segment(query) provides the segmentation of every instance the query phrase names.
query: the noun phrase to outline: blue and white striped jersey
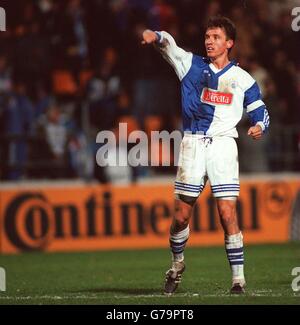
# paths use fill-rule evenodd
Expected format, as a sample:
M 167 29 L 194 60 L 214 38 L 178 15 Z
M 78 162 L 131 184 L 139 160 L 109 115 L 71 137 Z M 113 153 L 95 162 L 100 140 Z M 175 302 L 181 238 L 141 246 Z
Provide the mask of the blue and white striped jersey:
M 269 116 L 265 105 L 261 98 L 261 92 L 255 80 L 244 70 L 236 65 L 234 61 L 230 62 L 227 66 L 219 70 L 206 58 L 198 56 L 184 50 L 176 45 L 176 43 L 172 36 L 166 32 L 162 31 L 157 33 L 159 39 L 157 46 L 162 55 L 173 67 L 181 82 L 183 128 L 185 132 L 197 133 L 209 136 L 223 136 L 238 137 L 236 126 L 242 117 L 244 108 L 246 109 L 251 121 L 252 125 L 259 124 L 264 131 L 269 127 Z

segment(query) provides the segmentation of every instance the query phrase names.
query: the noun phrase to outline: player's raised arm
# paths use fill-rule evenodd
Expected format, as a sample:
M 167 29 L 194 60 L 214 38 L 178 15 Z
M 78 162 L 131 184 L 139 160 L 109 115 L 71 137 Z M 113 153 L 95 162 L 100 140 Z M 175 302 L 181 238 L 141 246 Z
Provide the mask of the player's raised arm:
M 191 52 L 188 52 L 183 49 L 178 47 L 173 37 L 168 33 L 164 31 L 158 32 L 157 31 L 145 30 L 143 33 L 143 37 L 142 44 L 154 44 L 157 49 L 161 52 L 163 56 L 173 67 L 180 80 L 182 80 L 189 70 L 191 68 L 193 55 Z

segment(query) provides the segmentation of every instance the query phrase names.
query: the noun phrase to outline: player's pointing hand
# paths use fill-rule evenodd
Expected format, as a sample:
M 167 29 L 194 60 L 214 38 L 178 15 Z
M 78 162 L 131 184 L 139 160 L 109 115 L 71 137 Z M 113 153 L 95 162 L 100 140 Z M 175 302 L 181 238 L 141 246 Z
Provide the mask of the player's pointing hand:
M 249 128 L 248 133 L 248 135 L 252 137 L 254 140 L 258 140 L 262 137 L 263 131 L 260 125 L 256 125 L 254 126 Z
M 150 30 L 146 30 L 144 31 L 142 36 L 143 36 L 142 44 L 151 44 L 157 41 L 157 37 L 156 33 Z

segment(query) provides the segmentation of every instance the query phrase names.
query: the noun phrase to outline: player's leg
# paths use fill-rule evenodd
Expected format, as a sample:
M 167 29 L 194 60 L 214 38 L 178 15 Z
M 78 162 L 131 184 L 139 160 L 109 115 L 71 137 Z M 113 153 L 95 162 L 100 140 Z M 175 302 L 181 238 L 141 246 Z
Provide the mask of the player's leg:
M 209 152 L 210 156 L 209 163 L 207 168 L 213 194 L 217 200 L 217 205 L 220 218 L 224 233 L 225 247 L 232 274 L 232 284 L 231 293 L 243 293 L 245 284 L 244 270 L 243 237 L 238 224 L 236 205 L 236 201 L 239 194 L 238 158 L 237 146 L 235 140 L 231 138 L 224 137 L 215 139 L 211 145 Z
M 227 197 L 221 198 L 223 197 L 217 197 L 217 205 L 218 211 L 223 229 L 225 234 L 229 236 L 229 235 L 233 235 L 239 233 L 240 231 L 238 223 L 236 207 L 237 196 L 233 196 L 232 198 Z
M 184 255 L 184 250 L 189 237 L 190 230 L 189 227 L 189 221 L 192 214 L 193 207 L 197 199 L 196 197 L 190 197 L 179 193 L 175 202 L 175 210 L 172 222 L 170 229 L 170 234 L 169 241 L 171 250 L 172 258 L 172 264 L 170 269 L 166 273 L 164 293 L 169 295 L 175 292 L 181 280 L 182 275 L 185 270 Z
M 179 163 L 175 184 L 175 208 L 171 226 L 169 240 L 172 257 L 172 263 L 171 267 L 166 273 L 166 278 L 164 292 L 167 294 L 173 294 L 177 288 L 178 284 L 181 280 L 181 276 L 185 269 L 184 256 L 184 250 L 188 240 L 190 232 L 189 225 L 189 221 L 191 217 L 194 205 L 198 197 L 204 188 L 203 175 L 203 169 L 204 163 L 198 161 L 197 157 L 200 156 L 198 142 L 196 138 L 192 136 L 185 136 L 182 142 L 180 150 Z
M 175 201 L 175 209 L 170 230 L 170 236 L 169 238 L 172 255 L 172 261 L 177 261 L 182 262 L 184 258 L 184 249 L 189 237 L 190 230 L 189 229 L 189 221 L 191 217 L 192 213 L 193 207 L 198 197 L 193 197 L 182 194 L 177 194 Z
M 224 232 L 225 238 L 225 247 L 227 256 L 231 270 L 232 274 L 232 284 L 231 293 L 243 293 L 245 285 L 244 268 L 243 236 L 239 228 L 236 209 L 236 197 L 232 197 L 232 199 L 228 198 L 217 198 L 217 204 L 218 210 Z

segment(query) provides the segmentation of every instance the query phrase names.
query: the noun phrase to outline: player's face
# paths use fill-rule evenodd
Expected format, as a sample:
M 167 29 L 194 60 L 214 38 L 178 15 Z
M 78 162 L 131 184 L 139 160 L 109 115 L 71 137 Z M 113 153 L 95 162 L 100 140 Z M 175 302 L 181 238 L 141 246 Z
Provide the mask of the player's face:
M 221 28 L 217 27 L 218 28 L 212 28 L 207 30 L 205 36 L 205 47 L 207 52 L 207 56 L 212 59 L 215 58 L 219 57 L 225 53 L 227 53 L 227 50 L 233 46 L 233 41 L 231 40 L 227 40 L 225 31 Z

